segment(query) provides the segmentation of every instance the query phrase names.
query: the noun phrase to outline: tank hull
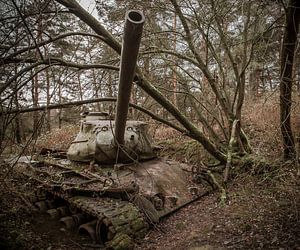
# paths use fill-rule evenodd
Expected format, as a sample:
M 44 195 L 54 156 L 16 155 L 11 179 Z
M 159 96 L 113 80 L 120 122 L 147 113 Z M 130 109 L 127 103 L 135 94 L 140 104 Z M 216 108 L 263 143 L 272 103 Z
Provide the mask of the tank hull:
M 39 191 L 45 192 L 45 196 L 38 201 L 37 207 L 41 207 L 51 215 L 63 222 L 67 221 L 66 227 L 74 224 L 74 217 L 83 213 L 86 219 L 76 225 L 80 231 L 88 232 L 92 240 L 115 249 L 122 249 L 126 243 L 129 249 L 134 240 L 145 236 L 152 224 L 158 223 L 161 218 L 199 197 L 206 192 L 201 186 L 192 182 L 191 168 L 185 164 L 160 158 L 143 162 L 102 167 L 72 162 L 65 158 L 59 159 L 48 156 L 40 156 L 38 160 L 33 160 L 26 158 L 21 158 L 14 169 L 19 173 L 26 176 L 39 187 Z M 60 199 L 68 209 L 69 213 L 59 216 L 56 210 L 47 206 L 48 200 L 55 200 Z

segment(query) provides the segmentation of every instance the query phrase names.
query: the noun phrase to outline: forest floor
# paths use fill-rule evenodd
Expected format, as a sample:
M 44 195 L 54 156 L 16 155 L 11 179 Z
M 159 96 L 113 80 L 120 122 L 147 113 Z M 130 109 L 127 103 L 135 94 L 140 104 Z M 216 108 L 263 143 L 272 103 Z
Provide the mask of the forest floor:
M 144 239 L 136 244 L 135 249 L 188 249 L 192 250 L 227 249 L 300 249 L 300 169 L 293 164 L 286 164 L 279 167 L 270 168 L 266 171 L 258 171 L 251 169 L 246 172 L 237 173 L 228 186 L 228 200 L 226 204 L 220 204 L 220 193 L 216 191 L 185 207 L 166 218 L 149 232 Z M 9 166 L 2 163 L 0 171 L 0 249 L 95 249 L 85 237 L 64 229 L 58 223 L 47 220 L 44 216 L 36 212 L 32 205 L 26 199 L 27 193 L 31 191 L 28 181 L 14 175 Z M 187 140 L 183 143 L 181 138 L 165 140 L 162 146 L 166 149 L 161 154 L 184 162 L 188 160 L 195 164 L 201 160 L 199 149 L 195 143 Z

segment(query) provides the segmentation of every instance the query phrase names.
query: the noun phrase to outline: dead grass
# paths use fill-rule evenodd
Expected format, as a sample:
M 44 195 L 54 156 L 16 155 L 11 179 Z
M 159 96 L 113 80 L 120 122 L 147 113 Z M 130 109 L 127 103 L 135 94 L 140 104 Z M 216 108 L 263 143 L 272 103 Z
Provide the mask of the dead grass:
M 53 129 L 51 132 L 48 132 L 39 137 L 37 141 L 36 145 L 38 149 L 43 148 L 54 148 L 60 150 L 67 150 L 71 143 L 75 138 L 77 134 L 79 131 L 79 126 L 75 125 L 67 125 L 60 129 L 58 128 Z
M 281 137 L 279 123 L 279 108 L 277 100 L 274 96 L 267 98 L 262 98 L 258 100 L 251 100 L 246 102 L 243 114 L 243 124 L 246 132 L 250 139 L 251 145 L 253 147 L 255 154 L 263 156 L 269 159 L 275 157 L 273 155 L 280 156 L 282 150 L 281 143 Z
M 266 175 L 249 175 L 249 173 L 244 173 L 238 176 L 228 190 L 229 200 L 227 204 L 223 205 L 219 202 L 219 194 L 215 193 L 196 202 L 184 208 L 161 223 L 158 230 L 150 232 L 136 249 L 298 249 L 300 245 L 300 219 L 299 215 L 300 211 L 300 176 L 295 170 L 294 166 L 288 165 L 283 165 L 279 170 L 274 172 L 270 179 Z
M 246 132 L 250 139 L 251 144 L 254 150 L 255 154 L 263 156 L 267 159 L 273 160 L 275 158 L 279 158 L 282 153 L 282 146 L 280 126 L 280 117 L 279 98 L 278 94 L 273 93 L 263 96 L 255 100 L 246 100 L 243 111 L 243 125 Z M 300 111 L 300 97 L 295 95 L 292 107 L 292 115 L 291 113 L 293 131 L 297 138 L 300 133 L 300 119 L 299 115 Z
M 255 101 L 247 101 L 243 114 L 243 125 L 251 141 L 255 154 L 261 156 L 264 161 L 275 162 L 277 164 L 263 164 L 263 166 L 254 166 L 247 172 L 236 173 L 233 181 L 228 188 L 229 201 L 225 206 L 221 206 L 218 199 L 220 195 L 217 193 L 185 208 L 169 218 L 161 224 L 160 231 L 151 231 L 143 242 L 139 245 L 137 249 L 198 249 L 237 249 L 300 249 L 300 173 L 298 165 L 284 164 L 274 160 L 280 159 L 282 150 L 281 143 L 281 136 L 279 122 L 279 111 L 278 96 L 269 96 Z M 167 149 L 162 150 L 162 154 L 190 163 L 196 163 L 203 160 L 203 147 L 185 137 L 175 136 L 159 143 Z M 300 113 L 299 102 L 295 101 L 292 112 L 292 121 L 295 134 L 299 134 L 300 122 L 298 115 Z

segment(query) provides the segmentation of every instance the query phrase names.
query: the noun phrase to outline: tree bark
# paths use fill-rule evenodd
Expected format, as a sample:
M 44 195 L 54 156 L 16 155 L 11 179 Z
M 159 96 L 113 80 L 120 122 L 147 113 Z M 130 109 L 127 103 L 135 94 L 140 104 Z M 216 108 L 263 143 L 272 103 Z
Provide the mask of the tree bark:
M 16 141 L 19 145 L 20 144 L 22 143 L 21 128 L 21 118 L 19 114 L 17 114 L 14 120 L 15 130 L 15 135 Z M 13 98 L 16 111 L 17 110 L 19 109 L 18 92 L 17 88 L 18 84 L 17 78 L 13 85 Z M 16 65 L 14 65 L 14 74 L 17 75 L 18 71 L 18 66 Z M 17 28 L 16 33 L 16 43 L 19 38 L 19 33 Z M 15 51 L 17 48 L 18 47 L 15 47 Z
M 58 115 L 58 125 L 59 129 L 61 129 L 62 121 L 62 110 L 63 109 L 59 108 Z M 58 84 L 59 84 L 58 88 L 58 92 L 59 104 L 61 104 L 61 100 L 62 100 L 61 96 L 61 92 L 62 84 L 60 79 L 59 78 Z
M 38 97 L 39 99 L 38 93 L 39 89 L 38 84 L 38 74 L 37 74 L 33 77 L 32 82 L 32 90 L 31 88 L 32 93 L 33 107 L 36 108 L 38 107 Z M 35 139 L 36 137 L 37 139 L 39 127 L 39 119 L 38 112 L 34 112 L 33 115 L 33 131 L 37 131 L 33 134 Z
M 283 141 L 283 149 L 284 159 L 294 159 L 296 155 L 295 144 L 294 138 L 291 125 L 291 106 L 292 102 L 291 98 L 293 81 L 293 70 L 294 56 L 297 40 L 297 36 L 299 28 L 300 18 L 300 0 L 290 0 L 286 16 L 286 24 L 282 43 L 281 54 L 281 60 L 280 83 L 280 122 L 281 130 Z
M 47 107 L 49 106 L 51 101 L 50 86 L 50 81 L 48 69 L 45 69 L 46 79 L 46 84 L 47 82 L 46 89 L 46 101 L 47 101 L 46 105 Z M 50 110 L 47 110 L 47 114 L 46 125 L 47 131 L 51 131 L 51 114 Z

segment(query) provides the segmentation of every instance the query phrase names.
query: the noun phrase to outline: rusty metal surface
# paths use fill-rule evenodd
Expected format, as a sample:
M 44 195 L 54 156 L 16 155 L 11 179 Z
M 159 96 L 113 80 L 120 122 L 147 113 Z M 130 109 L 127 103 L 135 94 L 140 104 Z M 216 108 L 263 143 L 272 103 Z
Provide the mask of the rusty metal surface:
M 121 238 L 125 237 L 127 244 L 131 244 L 131 238 L 142 238 L 149 228 L 149 223 L 157 223 L 160 218 L 176 210 L 200 196 L 205 190 L 199 185 L 192 182 L 193 177 L 191 167 L 185 164 L 159 158 L 144 162 L 139 162 L 128 164 L 118 164 L 113 167 L 100 167 L 96 165 L 72 162 L 66 159 L 55 159 L 48 155 L 33 161 L 25 157 L 16 165 L 15 170 L 29 178 L 32 182 L 36 182 L 38 187 L 48 193 L 65 201 L 69 206 L 68 210 L 72 212 L 72 220 L 66 210 L 65 205 L 61 204 L 58 208 L 54 208 L 44 201 L 37 202 L 36 206 L 42 211 L 46 211 L 53 218 L 60 219 L 70 228 L 77 224 L 88 223 L 80 228 L 91 234 L 91 238 L 113 247 L 117 248 Z M 83 216 L 83 220 L 79 219 Z
M 36 161 L 19 163 L 16 169 L 23 174 L 35 180 L 42 185 L 44 189 L 62 197 L 70 197 L 79 195 L 89 197 L 106 197 L 122 199 L 127 201 L 136 195 L 142 196 L 149 200 L 157 211 L 158 216 L 161 217 L 167 214 L 205 192 L 202 186 L 193 182 L 193 179 L 191 167 L 185 164 L 165 159 L 159 158 L 148 161 L 128 164 L 119 164 L 112 167 L 101 168 L 98 166 L 94 166 L 83 164 L 76 164 L 67 160 L 55 159 L 48 157 L 39 162 Z M 88 169 L 92 167 L 92 171 Z

